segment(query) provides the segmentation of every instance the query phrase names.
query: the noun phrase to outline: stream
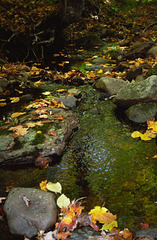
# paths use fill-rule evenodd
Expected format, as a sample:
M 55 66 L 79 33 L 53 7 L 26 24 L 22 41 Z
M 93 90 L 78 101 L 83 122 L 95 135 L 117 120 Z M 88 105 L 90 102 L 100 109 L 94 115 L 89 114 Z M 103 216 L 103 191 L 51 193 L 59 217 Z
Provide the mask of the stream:
M 111 100 L 105 100 L 103 93 L 96 90 L 90 85 L 84 85 L 79 87 L 82 92 L 82 100 L 74 110 L 80 121 L 79 127 L 70 140 L 65 150 L 61 161 L 44 169 L 40 169 L 32 167 L 26 167 L 15 169 L 0 169 L 0 197 L 6 197 L 8 191 L 13 187 L 32 187 L 39 188 L 39 183 L 44 180 L 55 182 L 60 182 L 63 188 L 63 193 L 72 200 L 82 197 L 87 197 L 82 201 L 82 205 L 86 207 L 87 212 L 95 206 L 103 205 L 116 215 L 118 220 L 119 228 L 127 227 L 132 231 L 140 229 L 140 222 L 148 222 L 151 227 L 155 227 L 157 220 L 157 161 L 153 157 L 156 153 L 156 145 L 155 140 L 148 141 L 144 141 L 131 138 L 131 134 L 134 130 L 132 125 L 122 118 L 121 113 L 117 115 L 116 111 L 116 107 Z M 20 239 L 20 238 L 9 235 L 5 221 L 0 220 L 0 228 L 1 236 L 8 236 L 8 239 Z

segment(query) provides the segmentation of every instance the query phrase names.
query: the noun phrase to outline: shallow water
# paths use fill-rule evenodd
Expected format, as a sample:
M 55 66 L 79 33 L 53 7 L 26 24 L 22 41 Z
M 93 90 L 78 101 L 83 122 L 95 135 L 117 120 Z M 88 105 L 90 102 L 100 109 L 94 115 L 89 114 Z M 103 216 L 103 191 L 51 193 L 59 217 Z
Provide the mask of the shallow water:
M 100 100 L 101 93 L 99 93 L 91 87 L 82 86 L 83 96 L 83 100 L 75 111 L 80 119 L 80 125 L 78 130 L 73 136 L 65 150 L 62 160 L 57 164 L 48 167 L 48 168 L 40 170 L 36 168 L 28 168 L 13 170 L 0 170 L 0 196 L 6 196 L 9 189 L 13 187 L 35 187 L 39 188 L 39 183 L 44 180 L 55 182 L 59 181 L 63 187 L 63 193 L 67 195 L 71 200 L 83 197 L 87 198 L 81 202 L 86 206 L 87 211 L 97 205 L 103 205 L 107 208 L 114 214 L 116 214 L 120 228 L 127 227 L 133 230 L 140 228 L 140 223 L 145 221 L 149 223 L 151 227 L 156 227 L 157 219 L 157 161 L 153 157 L 156 153 L 156 145 L 155 140 L 145 142 L 137 139 L 132 139 L 130 135 L 133 130 L 129 125 L 119 120 L 116 116 L 115 112 L 116 106 L 109 100 Z M 9 229 L 4 230 L 5 223 L 1 222 L 0 232 L 7 232 Z

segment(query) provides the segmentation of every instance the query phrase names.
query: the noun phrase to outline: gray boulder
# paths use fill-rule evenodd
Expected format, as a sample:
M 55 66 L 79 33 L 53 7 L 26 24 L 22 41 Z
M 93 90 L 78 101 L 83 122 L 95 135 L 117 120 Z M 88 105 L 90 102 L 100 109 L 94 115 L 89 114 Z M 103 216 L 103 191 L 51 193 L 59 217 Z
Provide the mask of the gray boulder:
M 96 88 L 102 90 L 106 92 L 110 95 L 112 95 L 117 94 L 120 89 L 126 85 L 128 85 L 124 80 L 108 77 L 103 77 L 99 79 L 95 85 Z
M 136 231 L 135 235 L 135 239 L 147 239 L 147 240 L 151 238 L 154 240 L 157 239 L 157 228 L 148 228 L 150 229 L 145 229 L 137 231 Z
M 155 58 L 157 57 L 157 46 L 152 47 L 149 51 L 148 51 L 146 55 L 149 56 L 150 55 Z
M 58 101 L 64 102 L 63 103 L 66 108 L 71 108 L 76 107 L 76 105 L 77 99 L 73 96 L 60 96 L 62 97 L 58 98 Z
M 19 235 L 24 235 L 28 237 L 28 238 L 32 238 L 33 236 L 37 235 L 38 230 L 44 230 L 44 231 L 53 226 L 56 222 L 57 212 L 56 205 L 54 199 L 54 197 L 52 193 L 43 191 L 41 190 L 30 188 L 13 188 L 9 193 L 4 205 L 4 210 L 6 214 L 8 223 L 9 229 L 12 234 Z M 25 198 L 29 199 L 30 201 L 30 206 L 27 206 L 26 201 L 25 203 Z
M 136 104 L 132 106 L 128 109 L 125 112 L 127 116 L 129 119 L 130 120 L 137 123 L 143 123 L 147 121 L 147 120 L 151 120 L 157 113 L 157 103 L 153 102 L 149 102 L 149 103 Z
M 146 54 L 150 48 L 151 49 L 154 45 L 155 47 L 155 43 L 153 42 L 136 42 L 130 49 L 126 54 L 125 57 L 128 59 L 135 59 L 139 57 L 146 57 Z
M 128 84 L 126 85 L 122 88 L 120 90 L 117 94 L 113 101 L 114 101 L 114 103 L 121 107 L 123 107 L 127 108 L 131 106 L 140 102 L 152 102 L 157 101 L 157 76 L 155 75 L 153 75 L 142 81 Z

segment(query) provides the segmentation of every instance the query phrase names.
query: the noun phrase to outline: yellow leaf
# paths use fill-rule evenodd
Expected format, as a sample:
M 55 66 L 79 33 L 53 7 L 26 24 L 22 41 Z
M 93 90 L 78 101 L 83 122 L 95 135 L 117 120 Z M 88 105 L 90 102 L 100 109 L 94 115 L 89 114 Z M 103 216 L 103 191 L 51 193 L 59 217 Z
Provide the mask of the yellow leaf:
M 0 102 L 2 102 L 6 101 L 6 99 L 0 99 Z
M 37 131 L 37 135 L 38 134 L 42 133 L 42 131 Z
M 56 193 L 61 193 L 62 189 L 62 187 L 60 183 L 58 182 L 56 183 L 48 182 L 46 186 L 48 190 Z
M 148 129 L 152 129 L 152 130 L 157 132 L 157 121 L 154 121 L 154 118 L 153 120 L 147 121 Z
M 12 114 L 11 117 L 12 118 L 16 118 L 22 115 L 26 114 L 26 112 L 16 112 Z
M 100 74 L 103 73 L 103 70 L 101 69 L 96 72 Z
M 157 155 L 154 155 L 153 158 L 157 158 Z
M 145 132 L 144 134 L 140 134 L 142 135 L 140 136 L 142 140 L 147 141 L 153 139 L 149 137 L 150 132 L 149 134 L 149 132 Z
M 48 96 L 46 95 L 50 95 L 52 93 L 48 91 L 45 92 L 44 92 L 41 94 Z
M 15 103 L 20 101 L 20 98 L 18 97 L 12 97 L 10 98 L 11 102 L 11 103 Z
M 117 221 L 114 221 L 108 224 L 109 223 L 107 223 L 102 226 L 101 230 L 106 230 L 111 231 L 112 228 L 117 227 L 118 227 L 118 225 Z
M 136 138 L 141 137 L 141 136 L 143 134 L 138 131 L 134 131 L 131 135 L 132 138 Z
M 70 199 L 68 198 L 63 194 L 57 199 L 57 203 L 58 207 L 62 208 L 63 207 L 67 208 L 68 207 L 70 203 Z
M 68 90 L 66 89 L 58 89 L 57 92 L 66 92 Z
M 35 81 L 34 86 L 38 87 L 43 84 L 44 84 L 44 82 L 40 80 L 36 82 Z
M 1 108 L 2 107 L 8 104 L 4 103 L 0 103 Z
M 47 191 L 47 186 L 46 188 L 47 182 L 47 180 L 43 181 L 39 184 L 41 189 L 42 190 Z

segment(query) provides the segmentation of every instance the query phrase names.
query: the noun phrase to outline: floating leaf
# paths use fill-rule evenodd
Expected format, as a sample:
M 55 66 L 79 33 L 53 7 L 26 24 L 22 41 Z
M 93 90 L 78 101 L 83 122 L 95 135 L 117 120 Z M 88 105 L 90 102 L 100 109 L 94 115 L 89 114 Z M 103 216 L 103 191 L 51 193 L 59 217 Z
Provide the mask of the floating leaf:
M 22 115 L 26 114 L 26 112 L 16 112 L 12 114 L 11 117 L 12 118 L 16 118 Z
M 141 140 L 147 141 L 153 139 L 148 135 L 151 133 L 148 132 L 143 133 L 145 134 L 141 134 L 140 138 L 141 136 Z
M 58 182 L 56 183 L 48 182 L 46 186 L 48 190 L 56 193 L 61 193 L 62 189 L 62 187 L 60 183 Z
M 141 137 L 141 136 L 143 134 L 138 131 L 134 131 L 131 135 L 132 138 L 136 138 Z
M 62 208 L 63 207 L 67 208 L 68 207 L 70 203 L 70 199 L 68 198 L 63 194 L 57 199 L 57 203 L 58 207 Z

